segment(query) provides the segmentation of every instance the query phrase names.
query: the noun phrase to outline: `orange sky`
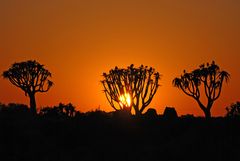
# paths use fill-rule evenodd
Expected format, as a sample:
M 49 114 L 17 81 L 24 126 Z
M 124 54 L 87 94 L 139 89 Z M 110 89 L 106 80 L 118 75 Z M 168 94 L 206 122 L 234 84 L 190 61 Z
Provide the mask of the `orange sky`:
M 220 66 L 231 74 L 231 80 L 229 84 L 224 86 L 222 95 L 213 108 L 212 113 L 216 116 L 225 114 L 225 107 L 230 104 L 239 100 L 240 82 L 239 64 L 240 56 L 240 0 L 234 0 L 119 0 L 20 0 L 0 1 L 0 71 L 6 70 L 13 62 L 34 59 L 46 65 L 53 75 L 54 87 L 47 93 L 37 95 L 37 107 L 57 104 L 61 102 L 66 103 L 70 102 L 77 106 L 79 110 L 86 111 L 95 109 L 100 105 L 101 109 L 108 111 L 112 110 L 102 92 L 101 79 L 101 74 L 116 66 L 125 67 L 133 63 L 137 66 L 141 64 L 152 66 L 163 75 L 160 82 L 161 86 L 149 107 L 154 107 L 161 114 L 166 106 L 174 106 L 180 115 L 190 113 L 197 115 L 203 115 L 197 104 L 190 98 L 171 85 L 173 78 L 180 75 L 184 69 L 191 70 L 204 62 L 210 62 L 214 59 Z M 21 90 L 13 86 L 6 80 L 0 79 L 0 102 L 6 103 L 11 102 L 28 103 L 28 99 Z

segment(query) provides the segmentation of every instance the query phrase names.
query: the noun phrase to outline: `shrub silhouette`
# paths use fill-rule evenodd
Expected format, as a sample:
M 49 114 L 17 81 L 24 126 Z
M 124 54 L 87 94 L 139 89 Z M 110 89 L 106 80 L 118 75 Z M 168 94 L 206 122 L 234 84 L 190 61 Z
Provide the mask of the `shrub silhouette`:
M 103 72 L 103 80 L 101 81 L 103 85 L 105 94 L 110 105 L 116 110 L 124 110 L 131 111 L 133 108 L 136 115 L 138 116 L 142 115 L 144 110 L 151 102 L 159 86 L 158 82 L 160 78 L 160 73 L 156 72 L 154 68 L 141 65 L 141 66 L 137 68 L 132 65 L 128 66 L 130 67 L 125 68 L 121 68 L 115 67 L 115 69 L 110 70 L 108 74 Z
M 163 114 L 163 117 L 167 119 L 174 119 L 178 117 L 177 113 L 175 109 L 176 108 L 170 107 L 166 107 Z
M 240 102 L 236 102 L 236 103 L 230 105 L 230 107 L 226 107 L 227 112 L 226 117 L 233 118 L 240 118 Z
M 221 71 L 219 66 L 215 64 L 214 60 L 211 64 L 209 64 L 205 65 L 205 64 L 201 65 L 198 69 L 193 70 L 192 72 L 188 73 L 184 70 L 184 73 L 179 78 L 175 78 L 173 81 L 173 85 L 178 88 L 182 90 L 185 94 L 195 99 L 198 104 L 203 112 L 204 112 L 206 118 L 211 118 L 211 109 L 214 103 L 219 97 L 221 93 L 224 80 L 227 82 L 230 78 L 230 74 L 229 73 L 225 71 Z M 201 85 L 203 86 L 205 95 L 207 99 L 207 103 L 205 106 L 203 103 L 200 99 L 201 93 L 200 95 L 201 91 L 200 89 Z
M 30 116 L 30 111 L 27 105 L 24 104 L 10 103 L 8 105 L 2 104 L 0 104 L 0 115 L 6 117 L 10 117 L 16 119 L 20 118 L 24 118 L 24 117 L 26 118 Z
M 47 78 L 51 77 L 51 73 L 47 70 L 45 69 L 43 65 L 40 64 L 36 61 L 29 60 L 29 61 L 22 62 L 18 63 L 14 63 L 8 70 L 3 72 L 3 77 L 8 79 L 11 83 L 24 91 L 26 96 L 30 97 L 30 109 L 32 113 L 36 114 L 36 105 L 35 94 L 38 92 L 47 92 L 53 84 L 54 83 Z
M 53 117 L 73 117 L 75 116 L 77 111 L 76 111 L 74 106 L 71 103 L 67 104 L 62 104 L 61 102 L 58 106 L 50 107 L 45 107 L 41 109 L 39 114 L 42 116 Z
M 144 113 L 145 117 L 146 117 L 150 119 L 151 118 L 157 118 L 158 116 L 157 111 L 153 108 L 149 108 L 145 114 Z

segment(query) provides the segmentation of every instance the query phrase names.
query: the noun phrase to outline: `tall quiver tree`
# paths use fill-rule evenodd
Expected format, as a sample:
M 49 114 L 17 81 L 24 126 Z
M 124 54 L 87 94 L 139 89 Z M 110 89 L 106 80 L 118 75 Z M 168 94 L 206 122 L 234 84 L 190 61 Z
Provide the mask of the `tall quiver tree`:
M 30 60 L 22 62 L 16 63 L 15 63 L 6 71 L 3 72 L 3 77 L 7 79 L 14 85 L 18 87 L 24 91 L 26 96 L 30 97 L 30 109 L 33 114 L 36 114 L 36 103 L 35 94 L 38 92 L 46 92 L 52 87 L 53 83 L 53 82 L 48 79 L 51 75 L 51 74 L 48 70 L 44 68 L 44 65 L 42 65 L 36 61 L 34 60 Z
M 196 69 L 189 73 L 184 70 L 184 73 L 179 78 L 175 78 L 173 81 L 173 85 L 178 88 L 182 90 L 185 94 L 195 99 L 198 104 L 203 112 L 204 112 L 205 116 L 207 119 L 211 118 L 211 109 L 214 103 L 219 97 L 222 91 L 223 82 L 225 81 L 228 82 L 230 75 L 228 72 L 220 70 L 220 67 L 213 61 L 210 65 L 208 62 L 205 66 L 205 64 L 201 65 L 198 69 Z M 205 105 L 202 99 L 201 101 L 200 97 L 202 92 L 204 92 L 207 101 Z
M 132 65 L 128 66 L 130 67 L 125 68 L 121 68 L 115 67 L 115 69 L 110 70 L 109 73 L 103 73 L 103 80 L 101 81 L 103 85 L 105 94 L 110 105 L 116 110 L 126 110 L 130 111 L 134 109 L 136 115 L 139 116 L 143 113 L 144 109 L 150 104 L 153 98 L 156 93 L 159 86 L 158 82 L 160 78 L 160 73 L 156 72 L 154 68 L 141 65 L 141 66 L 137 68 Z

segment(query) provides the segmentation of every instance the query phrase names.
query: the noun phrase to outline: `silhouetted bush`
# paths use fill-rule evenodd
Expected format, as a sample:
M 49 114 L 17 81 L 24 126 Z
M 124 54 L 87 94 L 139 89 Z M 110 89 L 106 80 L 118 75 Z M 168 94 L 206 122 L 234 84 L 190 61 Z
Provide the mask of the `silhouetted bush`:
M 145 114 L 144 115 L 145 117 L 149 119 L 153 119 L 158 117 L 158 115 L 155 109 L 153 108 L 149 108 Z
M 50 107 L 44 107 L 40 110 L 39 115 L 41 116 L 52 117 L 56 118 L 57 117 L 59 118 L 68 117 L 72 118 L 73 117 L 76 115 L 76 111 L 74 106 L 70 103 L 68 104 L 64 104 L 60 103 L 58 106 Z
M 226 107 L 227 112 L 226 117 L 233 118 L 240 118 L 240 102 L 235 102 L 237 103 L 232 104 L 228 107 Z
M 178 116 L 176 111 L 174 107 L 166 107 L 163 114 L 163 117 L 167 119 L 176 119 Z
M 28 117 L 31 115 L 29 107 L 27 105 L 23 104 L 9 103 L 8 105 L 2 104 L 0 104 L 0 115 L 5 117 L 9 117 L 17 119 L 17 118 Z
M 0 103 L 0 113 L 2 109 L 6 107 L 6 105 L 2 103 Z

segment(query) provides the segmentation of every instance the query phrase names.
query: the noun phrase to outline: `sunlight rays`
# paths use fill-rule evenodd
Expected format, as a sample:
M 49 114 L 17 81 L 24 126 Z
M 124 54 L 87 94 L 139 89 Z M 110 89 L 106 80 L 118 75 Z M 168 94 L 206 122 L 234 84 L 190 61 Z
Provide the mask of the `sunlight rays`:
M 131 101 L 131 97 L 129 93 L 125 93 L 121 95 L 120 95 L 119 99 L 119 103 L 122 108 L 125 107 L 130 107 L 132 102 Z

